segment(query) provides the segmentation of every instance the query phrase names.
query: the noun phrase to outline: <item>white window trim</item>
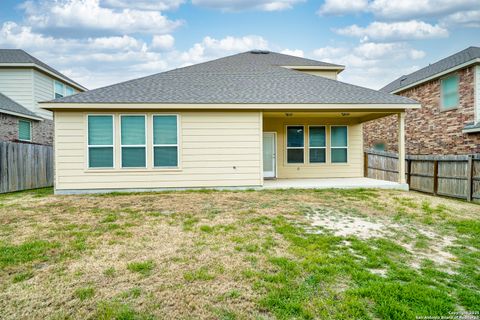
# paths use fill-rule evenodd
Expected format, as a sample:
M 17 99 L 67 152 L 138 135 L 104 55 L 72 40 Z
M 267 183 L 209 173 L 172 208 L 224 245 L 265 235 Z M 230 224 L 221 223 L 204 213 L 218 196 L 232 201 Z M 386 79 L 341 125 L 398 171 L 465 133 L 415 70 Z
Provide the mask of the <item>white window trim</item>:
M 114 114 L 87 114 L 86 119 L 87 119 L 86 124 L 87 129 L 86 134 L 87 142 L 86 140 L 87 148 L 87 158 L 86 156 L 87 168 L 90 170 L 107 170 L 105 169 L 111 170 L 115 169 L 115 135 L 115 118 Z M 89 121 L 88 121 L 90 116 L 111 116 L 112 118 L 112 145 L 90 145 L 89 142 Z M 90 148 L 100 148 L 103 147 L 112 147 L 113 156 L 113 160 L 112 167 L 90 167 L 89 154 Z
M 349 162 L 349 137 L 348 139 L 349 134 L 349 130 L 348 125 L 331 125 L 330 128 L 330 163 L 334 165 L 341 165 L 348 164 Z M 347 131 L 346 138 L 347 136 L 347 142 L 345 147 L 333 147 L 332 142 L 333 135 L 331 129 L 335 127 L 345 127 Z M 346 149 L 347 153 L 347 157 L 346 162 L 333 162 L 332 159 L 332 154 L 331 150 L 334 149 Z
M 451 74 L 440 79 L 440 110 L 443 111 L 448 111 L 450 110 L 457 109 L 459 105 L 460 101 L 460 92 L 459 94 L 460 86 L 460 79 L 459 75 L 455 73 L 456 74 Z M 444 104 L 444 98 L 443 81 L 453 77 L 457 78 L 457 89 L 456 91 L 458 99 L 456 105 L 449 107 L 445 107 Z
M 18 140 L 21 141 L 32 142 L 32 138 L 33 134 L 32 129 L 32 122 L 29 120 L 23 119 L 19 119 L 18 122 Z M 30 128 L 29 133 L 30 131 L 30 135 L 28 140 L 26 139 L 21 139 L 20 136 L 20 123 L 21 121 L 30 123 L 29 124 Z
M 180 167 L 180 138 L 179 131 L 180 133 L 180 128 L 179 124 L 180 124 L 179 118 L 180 118 L 179 114 L 152 114 L 151 120 L 152 126 L 151 134 L 152 142 L 152 167 L 155 169 L 160 170 L 179 169 Z M 156 117 L 157 116 L 175 116 L 176 118 L 177 126 L 176 124 L 176 129 L 177 143 L 175 144 L 155 144 L 154 135 L 154 117 Z M 155 166 L 155 155 L 154 151 L 155 147 L 174 147 L 176 146 L 177 148 L 177 166 Z
M 294 124 L 290 124 L 285 126 L 285 164 L 288 165 L 293 166 L 298 165 L 305 164 L 306 157 L 305 154 L 306 144 L 305 133 L 306 135 L 305 129 L 305 125 L 300 124 L 296 125 Z M 303 129 L 303 147 L 288 147 L 288 128 L 290 127 L 302 127 Z M 303 162 L 291 163 L 288 162 L 288 150 L 291 150 L 290 149 L 294 150 L 295 149 L 299 149 L 303 150 Z
M 72 95 L 75 94 L 75 89 L 72 87 L 60 81 L 54 80 L 53 85 L 53 98 L 56 99 L 56 92 L 57 94 L 56 87 L 57 82 L 63 86 L 63 91 L 62 93 L 58 92 L 63 95 L 62 96 L 62 97 L 66 97 L 68 96 L 66 92 L 67 88 L 67 87 L 71 88 L 73 92 Z
M 327 126 L 325 125 L 308 125 L 308 135 L 307 133 L 308 139 L 308 163 L 314 165 L 323 165 L 327 163 L 327 139 L 328 141 Z M 325 131 L 325 146 L 323 147 L 311 147 L 310 142 L 310 128 L 312 127 L 323 127 Z M 325 161 L 323 162 L 310 162 L 310 149 L 324 149 L 325 151 Z
M 121 114 L 120 117 L 119 129 L 120 149 L 120 167 L 127 170 L 131 169 L 135 170 L 136 169 L 145 169 L 148 167 L 147 146 L 148 143 L 147 138 L 147 115 L 145 114 Z M 143 116 L 144 118 L 145 132 L 145 144 L 143 145 L 124 145 L 123 146 L 121 136 L 122 138 L 122 117 L 124 117 L 125 116 Z M 122 152 L 124 147 L 128 148 L 129 147 L 144 147 L 145 149 L 145 166 L 141 167 L 124 167 L 123 164 L 123 160 L 122 158 L 123 152 Z

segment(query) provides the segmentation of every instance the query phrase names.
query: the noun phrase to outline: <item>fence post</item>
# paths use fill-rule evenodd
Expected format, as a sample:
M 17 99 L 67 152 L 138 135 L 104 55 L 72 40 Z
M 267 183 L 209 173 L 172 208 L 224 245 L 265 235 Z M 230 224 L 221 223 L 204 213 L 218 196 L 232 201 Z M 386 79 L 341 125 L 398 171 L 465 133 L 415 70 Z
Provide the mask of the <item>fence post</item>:
M 411 179 L 411 159 L 407 158 L 407 183 L 410 187 Z
M 433 163 L 433 194 L 436 195 L 437 195 L 438 189 L 438 160 L 434 160 Z
M 368 153 L 366 152 L 364 152 L 364 177 L 368 177 Z
M 467 169 L 467 189 L 466 187 L 467 195 L 467 201 L 472 201 L 473 185 L 473 156 L 471 155 L 468 156 Z

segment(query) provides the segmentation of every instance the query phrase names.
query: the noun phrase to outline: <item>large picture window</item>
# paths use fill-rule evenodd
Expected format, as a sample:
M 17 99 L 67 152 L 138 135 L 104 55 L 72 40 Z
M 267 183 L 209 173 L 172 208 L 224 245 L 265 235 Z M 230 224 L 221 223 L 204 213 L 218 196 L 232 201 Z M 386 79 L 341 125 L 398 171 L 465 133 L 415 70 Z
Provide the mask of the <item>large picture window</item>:
M 114 164 L 114 134 L 113 115 L 90 115 L 87 117 L 88 127 L 88 168 L 113 168 Z
M 326 130 L 325 126 L 309 126 L 309 163 L 326 163 Z
M 287 163 L 292 164 L 300 163 L 304 163 L 304 126 L 287 126 Z
M 153 159 L 154 167 L 178 167 L 178 117 L 175 115 L 153 115 Z
M 457 107 L 459 102 L 459 95 L 458 91 L 459 85 L 459 79 L 458 75 L 455 75 L 441 80 L 441 108 L 445 110 L 451 109 Z
M 121 162 L 123 168 L 146 168 L 146 117 L 143 115 L 121 115 Z
M 348 159 L 348 131 L 347 126 L 332 126 L 331 129 L 331 163 L 347 163 Z

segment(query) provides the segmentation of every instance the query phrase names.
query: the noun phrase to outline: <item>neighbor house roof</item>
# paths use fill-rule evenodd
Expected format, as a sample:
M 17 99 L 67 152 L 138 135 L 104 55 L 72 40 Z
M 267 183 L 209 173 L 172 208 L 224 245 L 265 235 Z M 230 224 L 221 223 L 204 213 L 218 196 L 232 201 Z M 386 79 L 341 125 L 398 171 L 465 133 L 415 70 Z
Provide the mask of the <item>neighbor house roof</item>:
M 467 66 L 474 63 L 480 63 L 480 47 L 472 47 L 474 46 L 468 48 L 436 62 L 410 74 L 402 76 L 387 85 L 380 90 L 385 92 L 394 93 L 436 78 L 442 76 L 442 75 Z
M 49 73 L 54 76 L 70 84 L 80 90 L 83 91 L 87 90 L 87 89 L 73 80 L 36 58 L 29 54 L 23 50 L 19 49 L 0 49 L 0 66 L 29 66 L 40 69 L 42 71 Z
M 43 119 L 37 116 L 37 115 L 21 105 L 14 101 L 8 97 L 1 93 L 0 94 L 0 113 L 4 113 L 13 115 L 26 118 L 37 120 L 41 120 Z
M 418 105 L 416 101 L 403 97 L 393 95 L 294 70 L 292 66 L 308 66 L 342 71 L 343 66 L 302 58 L 266 51 L 250 51 L 211 61 L 169 71 L 97 89 L 51 101 L 49 108 L 53 108 L 53 104 L 189 104 L 393 104 Z

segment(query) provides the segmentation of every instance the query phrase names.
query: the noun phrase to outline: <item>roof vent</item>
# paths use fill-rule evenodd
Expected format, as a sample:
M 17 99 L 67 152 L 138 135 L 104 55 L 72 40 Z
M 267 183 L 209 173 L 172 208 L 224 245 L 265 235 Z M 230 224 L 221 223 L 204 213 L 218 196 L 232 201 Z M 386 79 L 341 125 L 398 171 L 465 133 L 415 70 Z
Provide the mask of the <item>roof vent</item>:
M 251 50 L 250 53 L 255 54 L 268 54 L 271 53 L 267 50 Z

